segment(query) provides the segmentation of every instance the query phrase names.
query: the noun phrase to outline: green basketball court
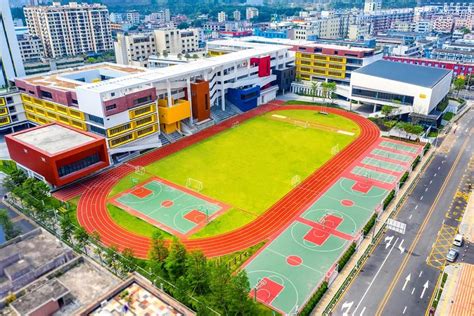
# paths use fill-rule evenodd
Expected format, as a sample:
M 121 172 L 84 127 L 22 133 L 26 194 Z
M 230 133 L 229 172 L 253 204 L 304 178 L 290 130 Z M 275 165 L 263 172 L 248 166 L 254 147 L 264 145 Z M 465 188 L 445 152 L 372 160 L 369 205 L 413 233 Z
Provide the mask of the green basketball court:
M 359 239 L 361 230 L 375 211 L 379 208 L 388 191 L 381 188 L 364 184 L 348 178 L 341 178 L 321 197 L 267 246 L 260 251 L 245 267 L 252 290 L 251 294 L 259 301 L 284 314 L 294 313 L 302 307 L 321 283 L 325 280 L 329 280 L 333 275 L 336 263 L 352 242 Z
M 358 166 L 356 166 L 350 171 L 354 174 L 386 183 L 394 183 L 397 179 L 397 177 L 392 175 L 366 168 Z
M 137 185 L 132 189 L 126 191 L 110 199 L 111 203 L 144 220 L 160 228 L 173 234 L 182 235 L 189 235 L 204 226 L 218 214 L 229 207 L 221 203 L 210 199 L 186 188 L 183 188 L 162 179 L 155 177 L 145 182 Z
M 363 164 L 379 168 L 396 172 L 403 172 L 405 169 L 401 166 L 397 164 L 385 161 L 371 157 L 365 157 L 362 161 Z
M 397 150 L 415 154 L 419 151 L 419 148 L 402 144 L 388 141 L 383 141 L 378 145 L 380 146 Z
M 396 153 L 389 151 L 381 149 L 376 148 L 370 152 L 374 155 L 379 156 L 386 158 L 387 158 L 400 161 L 405 163 L 410 161 L 413 160 L 413 157 L 409 155 L 405 155 Z

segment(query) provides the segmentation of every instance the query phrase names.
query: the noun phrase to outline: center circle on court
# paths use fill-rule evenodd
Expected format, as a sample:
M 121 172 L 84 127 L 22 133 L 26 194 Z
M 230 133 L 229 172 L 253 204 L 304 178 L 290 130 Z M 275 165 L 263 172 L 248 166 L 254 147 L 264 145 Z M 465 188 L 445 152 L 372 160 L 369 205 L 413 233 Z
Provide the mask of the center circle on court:
M 352 200 L 346 199 L 344 199 L 340 201 L 341 205 L 348 207 L 350 207 L 354 205 L 354 202 Z
M 286 260 L 289 265 L 293 266 L 297 266 L 301 265 L 303 261 L 301 257 L 294 255 L 289 255 L 291 256 L 287 256 Z
M 170 200 L 164 200 L 161 204 L 162 207 L 168 208 L 174 205 L 174 202 Z

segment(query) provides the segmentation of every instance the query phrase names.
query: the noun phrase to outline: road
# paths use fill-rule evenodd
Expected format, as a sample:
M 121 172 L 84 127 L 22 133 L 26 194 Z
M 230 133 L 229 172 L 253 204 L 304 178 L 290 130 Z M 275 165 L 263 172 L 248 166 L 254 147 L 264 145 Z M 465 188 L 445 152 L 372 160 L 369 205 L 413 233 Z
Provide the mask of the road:
M 387 231 L 353 283 L 334 309 L 334 315 L 424 315 L 427 308 L 441 269 L 444 264 L 445 250 L 438 251 L 441 257 L 436 257 L 435 248 L 451 247 L 452 235 L 456 230 L 449 225 L 458 225 L 458 219 L 448 224 L 447 212 L 453 206 L 452 202 L 461 183 L 473 151 L 474 143 L 470 142 L 470 137 L 474 114 L 471 110 L 458 123 L 455 140 L 448 153 L 437 153 L 397 215 L 396 219 L 407 224 L 406 233 L 402 235 L 393 231 Z M 444 232 L 445 239 L 438 236 L 438 232 Z M 472 254 L 468 253 L 465 258 L 471 260 Z M 432 260 L 429 265 L 426 260 L 429 256 Z M 468 252 L 473 252 L 471 246 Z

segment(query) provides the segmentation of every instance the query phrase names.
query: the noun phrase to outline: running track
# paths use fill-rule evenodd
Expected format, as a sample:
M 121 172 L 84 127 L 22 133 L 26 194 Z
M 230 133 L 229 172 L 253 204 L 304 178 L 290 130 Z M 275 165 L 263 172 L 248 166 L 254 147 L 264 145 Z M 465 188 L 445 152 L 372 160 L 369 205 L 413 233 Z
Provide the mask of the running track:
M 361 130 L 360 136 L 352 143 L 313 173 L 297 187 L 284 196 L 259 217 L 250 223 L 240 228 L 220 235 L 197 239 L 181 239 L 188 250 L 202 250 L 205 255 L 209 257 L 219 256 L 242 250 L 273 237 L 299 215 L 314 201 L 332 185 L 353 162 L 379 138 L 379 129 L 370 121 L 353 113 L 333 108 L 324 108 L 324 111 L 344 116 L 352 120 L 358 124 Z M 77 214 L 79 222 L 89 232 L 97 231 L 101 237 L 101 241 L 106 245 L 116 245 L 121 250 L 128 248 L 132 249 L 135 255 L 140 258 L 146 258 L 150 242 L 150 238 L 137 235 L 118 226 L 109 216 L 106 206 L 106 202 L 108 194 L 112 188 L 121 178 L 134 171 L 133 166 L 144 166 L 226 129 L 236 122 L 240 122 L 261 114 L 277 109 L 310 109 L 317 110 L 321 107 L 297 105 L 281 105 L 281 102 L 274 101 L 265 105 L 223 122 L 198 133 L 184 138 L 177 142 L 151 152 L 118 167 L 114 168 L 87 182 L 87 186 L 83 185 L 82 194 L 78 203 Z M 67 196 L 67 188 L 58 194 Z

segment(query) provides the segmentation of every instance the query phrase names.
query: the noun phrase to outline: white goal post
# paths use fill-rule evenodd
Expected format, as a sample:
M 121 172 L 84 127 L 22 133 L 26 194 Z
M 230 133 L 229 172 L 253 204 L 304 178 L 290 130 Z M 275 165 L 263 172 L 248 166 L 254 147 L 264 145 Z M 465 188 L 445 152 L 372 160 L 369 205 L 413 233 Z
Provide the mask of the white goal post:
M 200 192 L 202 191 L 204 187 L 203 182 L 192 178 L 188 178 L 186 181 L 186 187 L 191 190 L 195 191 Z

